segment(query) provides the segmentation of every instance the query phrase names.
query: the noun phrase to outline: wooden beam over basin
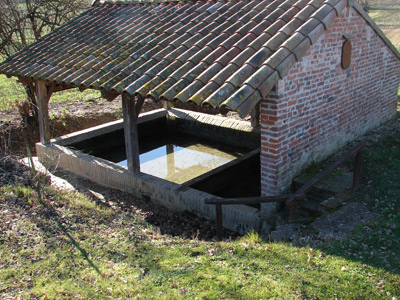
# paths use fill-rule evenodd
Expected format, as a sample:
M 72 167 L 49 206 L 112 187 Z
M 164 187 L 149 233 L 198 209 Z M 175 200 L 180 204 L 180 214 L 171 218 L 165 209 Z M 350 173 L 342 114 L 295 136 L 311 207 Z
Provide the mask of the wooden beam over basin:
M 258 148 L 236 159 L 225 164 L 210 171 L 190 180 L 181 185 L 180 190 L 182 190 L 186 188 L 205 181 L 211 177 L 239 164 L 243 162 L 248 159 L 260 154 L 262 148 Z

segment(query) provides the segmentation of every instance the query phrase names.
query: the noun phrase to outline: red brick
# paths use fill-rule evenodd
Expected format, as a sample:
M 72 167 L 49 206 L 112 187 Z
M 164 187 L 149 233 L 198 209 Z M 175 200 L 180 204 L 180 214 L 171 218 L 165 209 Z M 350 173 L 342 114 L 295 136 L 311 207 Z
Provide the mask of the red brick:
M 285 185 L 290 184 L 290 180 L 315 159 L 322 159 L 336 149 L 340 144 L 350 140 L 394 116 L 396 112 L 396 100 L 400 71 L 400 62 L 371 28 L 367 30 L 368 24 L 352 9 L 352 17 L 338 17 L 325 33 L 325 37 L 321 39 L 308 50 L 300 61 L 291 69 L 286 77 L 277 83 L 276 94 L 261 103 L 261 124 L 262 146 L 261 160 L 262 170 L 262 194 L 275 193 Z M 353 53 L 351 67 L 347 70 L 342 69 L 340 63 L 343 40 L 342 33 L 352 34 Z M 372 38 L 366 36 L 372 33 Z

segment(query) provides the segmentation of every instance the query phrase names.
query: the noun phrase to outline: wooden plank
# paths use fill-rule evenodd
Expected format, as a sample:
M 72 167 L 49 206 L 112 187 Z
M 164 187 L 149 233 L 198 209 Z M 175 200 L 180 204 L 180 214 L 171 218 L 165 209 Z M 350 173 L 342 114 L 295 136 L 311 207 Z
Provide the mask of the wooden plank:
M 246 160 L 254 156 L 259 154 L 261 152 L 261 148 L 258 148 L 236 159 L 225 164 L 210 171 L 192 179 L 188 181 L 181 185 L 182 186 L 178 189 L 183 189 L 187 187 L 189 187 L 197 183 L 204 181 L 210 177 L 221 172 Z
M 124 93 L 122 96 L 123 116 L 124 120 L 124 127 L 125 145 L 126 149 L 128 170 L 133 173 L 137 173 L 140 172 L 139 147 L 138 139 L 137 122 L 137 115 L 136 111 L 135 102 L 133 98 L 128 94 Z
M 341 166 L 348 160 L 357 154 L 366 146 L 366 141 L 363 141 L 355 147 L 346 153 L 337 161 L 332 164 L 326 169 L 315 176 L 306 183 L 299 189 L 296 192 L 296 194 L 305 194 L 312 188 L 322 180 L 332 173 L 336 169 Z M 361 167 L 361 155 L 360 153 L 356 160 L 357 169 Z M 293 201 L 296 201 L 296 199 L 289 199 L 286 203 L 286 205 L 291 205 Z M 360 176 L 357 173 L 356 176 Z
M 48 104 L 50 96 L 48 95 L 48 91 L 46 83 L 42 80 L 38 80 L 35 85 L 36 87 L 36 95 L 38 107 L 39 120 L 40 142 L 43 144 L 48 144 L 50 141 L 49 114 L 48 111 Z
M 247 205 L 265 203 L 270 203 L 283 202 L 287 200 L 292 198 L 296 200 L 299 200 L 304 199 L 305 196 L 300 194 L 289 194 L 291 195 L 269 196 L 252 197 L 240 198 L 228 198 L 220 199 L 222 198 L 209 199 L 205 200 L 205 204 L 216 205 Z
M 162 100 L 161 102 L 164 109 L 170 109 L 172 108 L 172 104 L 171 102 L 166 100 Z

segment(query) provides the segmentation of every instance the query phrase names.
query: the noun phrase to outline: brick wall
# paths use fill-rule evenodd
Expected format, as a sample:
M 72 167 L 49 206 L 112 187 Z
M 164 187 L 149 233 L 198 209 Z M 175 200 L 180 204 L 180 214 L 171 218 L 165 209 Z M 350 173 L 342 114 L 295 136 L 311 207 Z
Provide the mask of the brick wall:
M 374 31 L 354 9 L 346 7 L 343 11 L 344 16 L 338 17 L 330 27 L 307 52 L 300 62 L 295 65 L 284 79 L 279 82 L 275 92 L 271 93 L 270 97 L 261 103 L 261 123 L 262 149 L 261 160 L 262 194 L 267 195 L 281 194 L 300 171 L 314 161 L 318 161 L 326 157 L 345 143 L 395 116 L 397 92 L 399 82 L 400 62 Z M 341 66 L 341 51 L 344 40 L 342 34 L 352 34 L 352 62 L 350 68 L 344 71 Z

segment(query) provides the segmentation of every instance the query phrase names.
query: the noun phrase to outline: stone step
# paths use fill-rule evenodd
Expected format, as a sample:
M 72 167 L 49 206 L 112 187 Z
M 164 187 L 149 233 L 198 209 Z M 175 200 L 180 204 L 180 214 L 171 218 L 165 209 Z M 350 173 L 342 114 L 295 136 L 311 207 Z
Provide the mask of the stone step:
M 310 196 L 307 196 L 305 200 L 304 201 L 300 201 L 298 207 L 299 210 L 303 210 L 307 212 L 308 214 L 313 215 L 318 215 L 320 212 L 320 205 L 321 199 Z
M 345 192 L 352 188 L 353 176 L 353 172 L 343 171 L 335 171 L 329 176 L 313 187 L 306 195 L 308 197 L 313 197 L 319 199 L 322 201 L 331 197 Z M 296 178 L 294 182 L 294 189 L 297 190 L 303 186 L 306 183 L 313 177 L 308 174 L 302 174 Z

